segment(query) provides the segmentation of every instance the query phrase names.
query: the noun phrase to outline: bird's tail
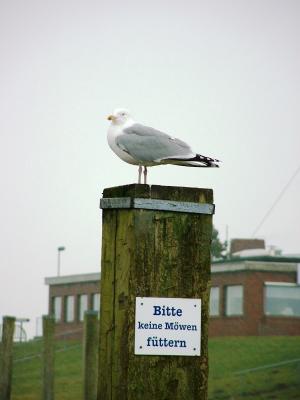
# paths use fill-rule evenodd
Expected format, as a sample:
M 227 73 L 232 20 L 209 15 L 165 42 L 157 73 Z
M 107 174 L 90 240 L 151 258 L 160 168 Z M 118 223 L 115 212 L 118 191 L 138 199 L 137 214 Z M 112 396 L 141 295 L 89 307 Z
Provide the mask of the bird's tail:
M 186 159 L 178 158 L 169 158 L 168 160 L 164 160 L 166 161 L 173 164 L 183 166 L 197 167 L 212 168 L 219 168 L 218 162 L 220 164 L 220 160 L 208 157 L 198 154 L 195 155 L 197 156 L 190 158 Z

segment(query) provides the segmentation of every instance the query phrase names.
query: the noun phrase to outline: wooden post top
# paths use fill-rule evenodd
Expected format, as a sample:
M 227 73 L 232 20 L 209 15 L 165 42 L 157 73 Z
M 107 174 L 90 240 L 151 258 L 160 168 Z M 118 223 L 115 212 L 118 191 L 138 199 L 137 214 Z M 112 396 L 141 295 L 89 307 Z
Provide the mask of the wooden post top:
M 166 186 L 139 184 L 131 184 L 104 189 L 102 198 L 120 198 L 124 197 L 149 199 L 168 200 L 182 202 L 207 203 L 212 204 L 213 202 L 213 190 L 211 189 L 188 187 Z
M 214 204 L 212 204 L 213 193 L 211 189 L 203 189 L 183 187 L 159 186 L 155 185 L 151 186 L 147 185 L 136 184 L 104 189 L 104 195 L 100 202 L 100 208 L 105 209 L 142 209 L 162 211 L 182 212 L 187 213 L 206 214 L 210 215 L 214 214 Z

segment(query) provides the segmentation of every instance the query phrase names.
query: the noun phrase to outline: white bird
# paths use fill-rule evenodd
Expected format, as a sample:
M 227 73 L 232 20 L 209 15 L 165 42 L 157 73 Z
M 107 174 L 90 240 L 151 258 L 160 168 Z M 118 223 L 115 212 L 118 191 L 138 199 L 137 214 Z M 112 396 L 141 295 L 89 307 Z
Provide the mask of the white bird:
M 181 166 L 196 167 L 218 167 L 219 160 L 201 155 L 193 151 L 189 145 L 180 140 L 160 131 L 136 122 L 127 110 L 123 109 L 116 109 L 107 119 L 111 121 L 107 135 L 108 144 L 118 157 L 127 163 L 139 166 L 138 173 L 138 183 L 141 183 L 142 167 L 144 167 L 144 183 L 147 184 L 147 167 L 166 164 L 172 164 Z

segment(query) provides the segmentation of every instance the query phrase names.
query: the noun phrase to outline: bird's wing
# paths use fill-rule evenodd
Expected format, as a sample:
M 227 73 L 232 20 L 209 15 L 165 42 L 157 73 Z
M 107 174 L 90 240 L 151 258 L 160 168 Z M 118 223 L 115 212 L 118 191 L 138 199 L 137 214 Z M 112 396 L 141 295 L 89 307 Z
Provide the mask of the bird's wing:
M 125 129 L 121 135 L 116 138 L 116 143 L 121 149 L 125 151 L 138 161 L 149 161 L 158 162 L 169 159 L 188 159 L 194 157 L 195 155 L 189 145 L 182 141 L 150 127 L 145 126 L 141 124 L 136 123 Z

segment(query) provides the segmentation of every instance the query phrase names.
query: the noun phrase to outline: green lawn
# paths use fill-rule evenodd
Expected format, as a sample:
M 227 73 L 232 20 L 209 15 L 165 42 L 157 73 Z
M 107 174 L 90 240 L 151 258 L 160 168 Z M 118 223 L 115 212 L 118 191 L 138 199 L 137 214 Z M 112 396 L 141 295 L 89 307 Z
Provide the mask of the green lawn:
M 288 400 L 300 400 L 300 336 L 297 337 L 250 337 L 244 338 L 236 337 L 211 339 L 209 345 L 210 364 L 209 387 L 209 398 L 212 400 L 236 400 L 240 399 L 247 400 L 265 400 L 269 399 Z M 299 358 L 298 362 L 276 366 L 242 374 L 237 375 L 236 372 L 254 368 L 266 366 Z
M 19 344 L 15 346 L 14 359 L 16 361 L 14 365 L 12 388 L 12 400 L 40 400 L 42 391 L 41 379 L 42 373 L 42 364 L 41 357 L 36 355 L 41 354 L 41 341 Z M 55 367 L 55 387 L 56 399 L 61 400 L 73 400 L 82 399 L 82 345 L 77 341 L 70 341 L 66 342 L 56 342 Z
M 271 399 L 276 400 L 300 400 L 300 361 L 238 375 L 235 373 L 248 369 L 260 367 L 295 359 L 300 359 L 300 336 L 296 337 L 238 337 L 210 339 L 209 344 L 210 367 L 209 400 L 266 400 Z M 41 358 L 35 356 L 41 352 L 41 342 L 30 342 L 15 346 L 14 360 L 15 360 L 13 377 L 12 400 L 41 400 Z M 82 345 L 78 342 L 58 342 L 55 364 L 55 384 L 56 400 L 82 400 Z

